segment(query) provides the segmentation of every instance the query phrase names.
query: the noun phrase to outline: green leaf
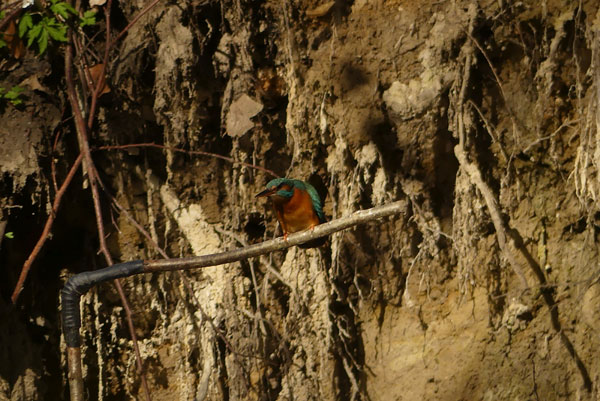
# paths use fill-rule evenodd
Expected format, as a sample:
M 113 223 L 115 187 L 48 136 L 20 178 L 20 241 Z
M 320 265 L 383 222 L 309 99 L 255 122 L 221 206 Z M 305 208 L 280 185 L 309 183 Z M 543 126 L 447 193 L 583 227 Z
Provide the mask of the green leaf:
M 8 92 L 4 93 L 7 89 L 0 87 L 0 99 L 3 99 L 10 102 L 15 106 L 17 106 L 23 103 L 23 100 L 18 98 L 20 94 L 24 89 L 22 88 L 17 86 L 13 86 Z
M 4 96 L 5 98 L 10 100 L 15 99 L 20 95 L 20 93 L 24 91 L 24 88 L 22 88 L 18 86 L 13 86 Z
M 69 4 L 65 2 L 58 2 L 54 1 L 51 3 L 53 3 L 50 7 L 50 8 L 52 12 L 61 16 L 65 19 L 68 19 L 70 16 L 70 14 L 75 15 L 77 14 L 76 10 Z
M 43 27 L 41 23 L 32 27 L 27 33 L 28 40 L 27 45 L 27 47 L 30 47 L 34 40 L 39 36 L 41 32 Z
M 43 29 L 38 39 L 39 52 L 39 56 L 43 54 L 47 48 L 48 42 L 48 38 L 49 34 L 47 29 Z
M 80 26 L 83 27 L 96 24 L 96 20 L 95 15 L 96 17 L 96 11 L 94 10 L 88 10 L 84 12 L 83 17 L 80 18 Z
M 51 38 L 58 41 L 65 42 L 67 41 L 66 32 L 67 34 L 67 26 L 62 24 L 57 24 L 56 26 L 48 24 L 46 27 L 46 29 Z
M 7 45 L 7 44 L 4 40 L 0 39 L 0 48 L 6 47 Z
M 5 237 L 9 239 L 13 239 L 14 237 L 14 233 L 12 232 L 6 232 L 5 235 Z
M 64 19 L 68 19 L 69 17 L 69 15 L 65 8 L 60 5 L 61 4 L 57 4 L 50 6 L 51 11 L 55 14 L 62 16 Z
M 25 33 L 33 27 L 33 20 L 31 14 L 27 13 L 25 13 L 21 18 L 19 22 L 18 31 L 19 37 L 23 37 Z
M 64 5 L 67 10 L 74 15 L 76 15 L 78 14 L 75 8 L 70 4 L 66 2 L 63 2 Z
M 31 29 L 27 32 L 28 41 L 27 43 L 27 47 L 30 47 L 33 42 L 40 34 L 43 28 L 41 23 L 36 25 Z

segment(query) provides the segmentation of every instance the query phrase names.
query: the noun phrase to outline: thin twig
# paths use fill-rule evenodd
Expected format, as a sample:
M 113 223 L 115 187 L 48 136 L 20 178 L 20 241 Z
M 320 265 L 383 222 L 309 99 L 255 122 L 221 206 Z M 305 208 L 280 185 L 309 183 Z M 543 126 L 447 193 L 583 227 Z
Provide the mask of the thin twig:
M 108 265 L 113 265 L 112 258 L 106 244 L 101 207 L 100 202 L 97 185 L 98 176 L 91 155 L 87 134 L 87 126 L 80 108 L 72 72 L 73 54 L 73 33 L 70 32 L 70 42 L 66 45 L 65 60 L 65 78 L 67 89 L 67 93 L 74 117 L 78 141 L 80 148 L 87 170 L 93 202 L 100 245 L 100 249 L 104 256 Z M 136 359 L 138 369 L 147 400 L 151 400 L 149 389 L 144 371 L 134 326 L 133 323 L 131 310 L 119 280 L 115 279 L 113 282 L 119 294 L 125 311 Z M 98 94 L 95 90 L 93 96 Z
M 1 5 L 0 7 L 0 11 L 4 11 L 4 10 L 16 7 L 21 8 L 22 0 L 16 0 L 12 3 L 8 1 L 5 5 Z
M 34 248 L 22 267 L 20 276 L 12 294 L 11 299 L 12 303 L 15 304 L 21 291 L 30 269 L 33 263 L 36 259 L 43 246 L 48 238 L 51 229 L 63 196 L 72 180 L 82 161 L 83 155 L 80 154 L 69 171 L 65 179 L 60 188 L 56 193 L 51 212 L 46 221 L 43 231 Z
M 79 38 L 75 35 L 73 35 L 73 44 L 75 48 L 75 54 L 79 54 L 79 64 L 77 70 L 81 84 L 81 89 L 83 94 L 83 98 L 87 100 L 90 91 L 93 91 L 93 83 L 89 69 L 89 64 L 84 50 Z
M 209 152 L 193 150 L 186 150 L 174 147 L 156 144 L 154 143 L 140 143 L 136 144 L 115 145 L 105 146 L 101 146 L 92 150 L 121 150 L 130 148 L 149 147 L 157 148 L 176 152 L 185 153 L 191 155 L 202 155 L 220 159 L 227 161 L 233 164 L 237 164 L 246 167 L 259 170 L 277 178 L 280 177 L 275 172 L 269 169 L 259 166 L 239 161 L 229 157 Z
M 106 28 L 105 26 L 106 31 L 105 46 L 104 58 L 98 79 L 98 81 L 93 88 L 90 110 L 89 112 L 87 125 L 90 130 L 93 125 L 97 105 L 97 101 L 104 87 L 106 79 L 105 80 L 106 67 L 109 61 L 110 39 L 110 29 L 111 27 L 110 20 L 112 0 L 108 0 L 108 1 L 104 8 L 105 12 Z
M 17 5 L 21 2 L 18 1 L 13 2 L 15 3 L 8 4 L 5 6 L 0 7 L 0 11 L 14 7 L 16 8 L 5 15 L 5 16 L 0 22 L 0 31 L 2 31 L 9 22 L 16 16 L 20 13 L 22 9 Z
M 129 24 L 116 36 L 107 48 L 110 50 L 116 43 L 116 42 L 122 38 L 125 34 L 140 18 L 154 7 L 160 0 L 155 0 L 147 6 L 135 16 Z
M 56 165 L 54 159 L 54 153 L 56 150 L 59 138 L 60 138 L 61 130 L 57 128 L 52 148 L 52 155 L 50 158 L 51 172 L 53 188 L 56 194 L 58 191 L 58 187 L 56 177 Z M 64 110 L 63 108 L 63 112 L 64 114 Z

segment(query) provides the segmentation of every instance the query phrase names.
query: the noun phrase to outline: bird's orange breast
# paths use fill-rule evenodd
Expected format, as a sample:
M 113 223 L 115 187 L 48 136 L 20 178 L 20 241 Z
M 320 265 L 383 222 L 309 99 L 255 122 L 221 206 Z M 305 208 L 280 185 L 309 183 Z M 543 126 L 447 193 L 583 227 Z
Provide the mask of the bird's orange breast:
M 319 219 L 314 209 L 310 195 L 305 191 L 294 188 L 294 195 L 287 201 L 283 203 L 275 205 L 277 216 L 281 223 L 285 232 L 292 233 L 304 230 L 315 226 L 320 223 Z

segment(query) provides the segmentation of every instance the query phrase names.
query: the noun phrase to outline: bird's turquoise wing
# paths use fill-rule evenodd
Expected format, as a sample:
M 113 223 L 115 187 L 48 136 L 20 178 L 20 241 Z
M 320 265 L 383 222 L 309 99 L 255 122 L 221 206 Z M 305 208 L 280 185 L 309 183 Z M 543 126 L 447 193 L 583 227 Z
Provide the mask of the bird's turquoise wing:
M 318 217 L 321 222 L 322 223 L 326 221 L 322 206 L 321 200 L 319 195 L 316 189 L 311 185 L 307 183 L 303 183 L 307 192 L 308 192 L 311 198 L 315 212 L 316 212 Z

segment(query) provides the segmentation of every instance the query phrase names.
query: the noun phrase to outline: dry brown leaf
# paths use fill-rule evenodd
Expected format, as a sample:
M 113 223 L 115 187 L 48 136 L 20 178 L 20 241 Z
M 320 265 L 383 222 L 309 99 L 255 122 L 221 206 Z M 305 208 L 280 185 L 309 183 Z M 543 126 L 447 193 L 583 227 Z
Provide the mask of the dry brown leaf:
M 11 54 L 14 58 L 19 59 L 24 55 L 25 47 L 23 41 L 18 37 L 17 32 L 16 24 L 13 18 L 8 23 L 6 30 L 2 32 L 2 36 L 3 40 L 7 43 L 7 46 Z
M 98 83 L 101 77 L 103 67 L 103 63 L 100 63 L 88 68 L 88 72 L 91 77 L 94 87 Z M 104 81 L 101 91 L 100 89 L 100 91 L 99 95 L 102 95 L 106 93 L 110 93 L 111 91 L 106 81 L 106 75 Z
M 90 0 L 89 3 L 90 7 L 99 6 L 101 6 L 105 4 L 106 2 L 106 0 Z
M 31 76 L 25 79 L 21 82 L 20 81 L 19 86 L 23 87 L 24 86 L 28 87 L 32 90 L 37 90 L 43 92 L 48 93 L 47 89 L 40 83 L 37 76 L 35 75 L 31 75 Z

